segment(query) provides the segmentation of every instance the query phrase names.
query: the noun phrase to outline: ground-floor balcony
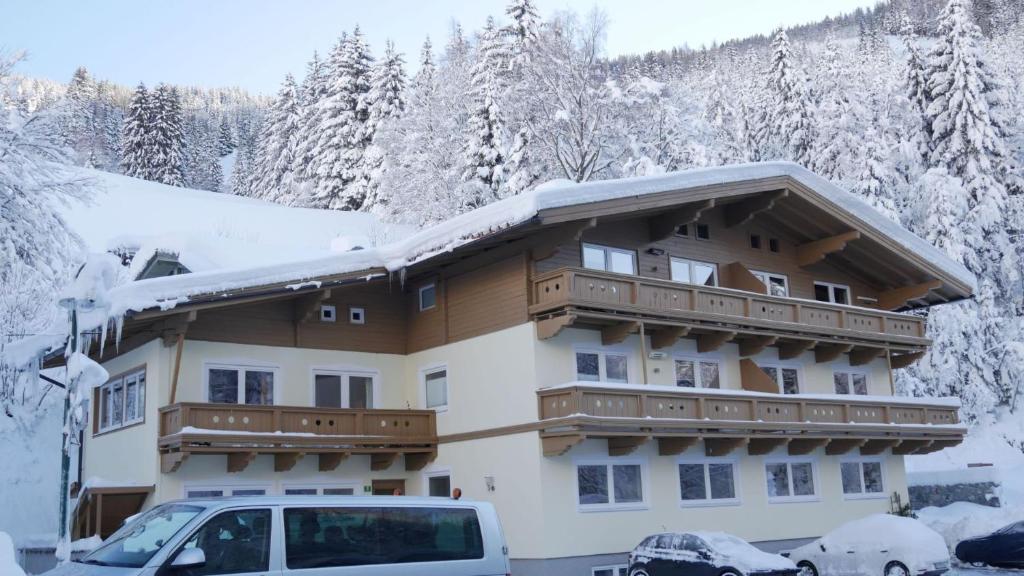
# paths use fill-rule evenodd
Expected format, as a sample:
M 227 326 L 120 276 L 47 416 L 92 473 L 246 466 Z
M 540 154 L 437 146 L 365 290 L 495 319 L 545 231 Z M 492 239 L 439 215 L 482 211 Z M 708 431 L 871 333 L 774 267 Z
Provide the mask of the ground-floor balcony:
M 302 457 L 317 457 L 320 471 L 332 471 L 349 455 L 370 455 L 372 471 L 389 469 L 401 455 L 407 471 L 420 470 L 437 456 L 436 412 L 427 410 L 350 409 L 199 403 L 179 403 L 160 408 L 160 433 L 158 442 L 162 472 L 175 472 L 190 455 L 206 454 L 227 455 L 227 472 L 241 472 L 258 455 L 273 455 L 275 471 L 289 471 Z
M 812 395 L 790 395 L 653 386 L 607 385 L 578 383 L 538 390 L 542 445 L 546 456 L 562 455 L 587 438 L 607 439 L 609 455 L 626 455 L 648 441 L 656 441 L 660 455 L 677 455 L 702 440 L 708 456 L 724 456 L 740 448 L 755 456 L 784 448 L 792 455 L 803 455 L 823 447 L 827 455 L 838 455 L 857 450 L 866 455 L 880 454 L 889 449 L 897 455 L 930 453 L 961 443 L 967 428 L 959 423 L 957 402 L 903 398 Z

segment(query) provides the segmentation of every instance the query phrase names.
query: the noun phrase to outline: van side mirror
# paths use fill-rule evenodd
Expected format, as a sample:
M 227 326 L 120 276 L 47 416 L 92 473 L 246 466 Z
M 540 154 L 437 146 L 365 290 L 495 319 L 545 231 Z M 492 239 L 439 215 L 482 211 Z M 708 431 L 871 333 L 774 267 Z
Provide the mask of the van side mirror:
M 180 551 L 171 563 L 171 567 L 176 569 L 191 568 L 196 568 L 205 565 L 206 560 L 204 551 L 200 548 L 187 548 Z

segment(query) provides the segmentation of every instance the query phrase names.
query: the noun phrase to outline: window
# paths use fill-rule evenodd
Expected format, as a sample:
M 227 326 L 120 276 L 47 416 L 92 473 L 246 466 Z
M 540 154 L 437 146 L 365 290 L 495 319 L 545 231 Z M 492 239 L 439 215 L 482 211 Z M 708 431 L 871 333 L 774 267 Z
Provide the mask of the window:
M 676 385 L 682 387 L 716 388 L 720 388 L 720 366 L 718 360 L 706 360 L 687 358 L 676 358 L 675 363 L 675 371 Z
M 251 485 L 246 486 L 187 486 L 185 489 L 185 498 L 189 499 L 206 498 L 217 498 L 227 496 L 264 496 L 268 494 L 269 490 L 269 486 Z
M 616 565 L 614 566 L 606 566 L 594 567 L 592 570 L 592 576 L 627 576 L 628 565 Z
M 582 463 L 577 465 L 577 480 L 578 502 L 580 510 L 635 509 L 645 506 L 642 465 L 638 462 L 608 463 L 598 463 Z
M 450 497 L 452 492 L 450 474 L 446 472 L 427 474 L 427 492 L 428 496 L 441 497 Z
M 425 311 L 435 308 L 436 304 L 436 285 L 432 283 L 420 288 L 418 292 L 419 306 L 419 311 Z
M 769 502 L 807 501 L 816 499 L 816 489 L 813 463 L 809 461 L 792 461 L 788 462 L 770 462 L 765 465 L 767 488 Z
M 683 237 L 689 237 L 689 226 L 686 224 L 681 224 L 676 228 L 675 235 Z
M 580 381 L 596 381 L 618 383 L 628 383 L 628 362 L 626 353 L 603 351 L 593 351 L 579 350 L 575 352 L 576 370 L 576 379 Z
M 780 244 L 779 239 L 775 238 L 769 238 L 769 251 L 776 253 L 780 252 Z
M 736 469 L 734 462 L 725 462 L 713 459 L 702 459 L 698 460 L 683 460 L 678 465 L 680 496 L 683 505 L 722 505 L 739 503 L 735 481 Z
M 585 268 L 625 274 L 636 274 L 635 255 L 634 251 L 592 244 L 583 244 L 583 264 Z
M 672 257 L 670 258 L 671 278 L 674 281 L 709 286 L 717 286 L 717 267 L 715 264 Z
M 753 249 L 761 249 L 762 246 L 761 241 L 761 236 L 756 234 L 752 234 L 749 236 L 750 246 Z
M 321 305 L 320 310 L 320 318 L 321 322 L 332 322 L 332 323 L 336 321 L 336 307 L 333 305 Z
M 814 283 L 815 293 L 815 298 L 817 301 L 848 305 L 850 302 L 850 290 L 848 286 L 817 281 Z
M 143 369 L 114 378 L 99 388 L 98 397 L 98 432 L 105 432 L 144 421 L 146 371 Z
M 784 275 L 760 271 L 751 271 L 752 274 L 765 285 L 768 295 L 784 297 L 788 296 L 788 278 Z
M 774 366 L 759 366 L 767 375 L 779 385 L 779 389 L 785 394 L 800 394 L 799 376 L 799 372 L 798 368 Z
M 448 405 L 448 391 L 447 372 L 446 367 L 428 370 L 423 373 L 425 396 L 425 404 L 426 408 L 441 409 L 446 409 Z
M 886 496 L 883 482 L 882 465 L 880 460 L 860 460 L 856 461 L 841 462 L 841 477 L 844 496 L 848 498 L 863 498 L 882 497 Z
M 299 484 L 295 485 L 286 485 L 284 488 L 284 495 L 304 495 L 313 496 L 317 495 L 332 496 L 351 496 L 356 494 L 357 488 L 356 484 L 344 485 L 306 485 Z
M 178 549 L 201 548 L 205 554 L 206 562 L 203 566 L 189 569 L 189 576 L 198 576 L 266 572 L 269 567 L 271 522 L 271 509 L 243 509 L 223 512 L 211 518 Z
M 365 309 L 361 307 L 349 307 L 349 320 L 351 324 L 365 324 Z
M 851 371 L 834 371 L 834 385 L 836 394 L 843 394 L 868 395 L 868 378 L 866 373 Z
M 695 237 L 699 240 L 709 240 L 710 238 L 709 226 L 706 224 L 701 224 L 697 223 L 699 224 L 695 224 Z
M 265 405 L 273 405 L 274 398 L 275 369 L 271 368 L 248 367 L 220 365 L 209 365 L 207 369 L 207 389 L 208 401 L 212 403 L 219 403 Z
M 351 566 L 453 561 L 480 559 L 484 557 L 481 527 L 476 511 L 471 508 L 404 507 L 288 507 L 283 510 L 286 562 L 288 570 Z
M 374 386 L 376 375 L 367 373 L 356 373 L 317 371 L 314 374 L 314 405 L 318 407 L 367 409 L 374 407 Z

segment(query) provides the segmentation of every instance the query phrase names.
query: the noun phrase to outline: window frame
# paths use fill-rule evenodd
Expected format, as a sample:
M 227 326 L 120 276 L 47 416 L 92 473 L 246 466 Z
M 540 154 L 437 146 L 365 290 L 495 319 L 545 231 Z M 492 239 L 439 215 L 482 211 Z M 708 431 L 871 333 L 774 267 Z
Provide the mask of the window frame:
M 573 483 L 575 488 L 577 512 L 583 513 L 598 512 L 638 511 L 650 509 L 649 473 L 646 459 L 630 457 L 612 457 L 610 458 L 586 458 L 573 461 Z M 598 504 L 580 504 L 579 466 L 605 466 L 606 473 L 609 502 Z M 616 465 L 638 465 L 640 469 L 640 486 L 642 498 L 640 502 L 626 502 L 622 503 L 612 502 L 614 495 L 614 473 L 612 467 Z
M 614 346 L 603 347 L 597 346 L 574 346 L 572 351 L 573 367 L 573 380 L 581 382 L 594 382 L 612 384 L 628 384 L 632 381 L 630 351 L 624 347 Z M 599 372 L 597 381 L 579 379 L 578 354 L 598 354 L 598 366 Z M 607 372 L 606 357 L 608 354 L 624 357 L 626 362 L 626 378 L 624 382 L 615 381 L 607 379 Z
M 802 366 L 794 363 L 770 361 L 764 362 L 755 362 L 758 367 L 767 374 L 766 368 L 776 368 L 778 371 L 778 377 L 776 381 L 780 394 L 785 395 L 793 395 L 791 394 L 786 394 L 784 390 L 784 383 L 782 377 L 782 370 L 785 369 L 795 370 L 797 377 L 797 395 L 804 393 L 803 389 L 804 377 Z
M 752 270 L 749 272 L 765 285 L 766 291 L 766 295 L 777 297 L 791 297 L 790 284 L 789 285 L 788 275 L 761 270 Z M 771 286 L 770 282 L 771 278 L 782 279 L 786 294 L 782 296 L 775 295 L 771 293 Z M 764 281 L 759 276 L 759 275 L 764 276 Z
M 451 398 L 451 374 L 447 362 L 441 362 L 422 367 L 418 370 L 420 397 L 421 405 L 427 410 L 433 410 L 437 413 L 443 413 L 449 410 Z M 427 387 L 427 376 L 441 371 L 445 371 L 445 404 L 431 407 L 427 405 L 428 400 Z
M 864 500 L 885 499 L 889 497 L 887 489 L 886 470 L 884 459 L 879 457 L 872 457 L 854 456 L 839 459 L 839 477 L 840 489 L 844 500 Z M 855 493 L 849 493 L 845 492 L 842 481 L 842 464 L 858 464 L 861 492 Z M 877 492 L 865 492 L 864 463 L 871 463 L 878 464 L 880 469 L 881 491 Z
M 320 375 L 341 377 L 340 389 L 342 409 L 350 409 L 350 383 L 347 377 L 354 376 L 371 378 L 372 398 L 372 405 L 367 409 L 374 409 L 378 407 L 380 395 L 380 385 L 381 375 L 380 370 L 356 366 L 342 365 L 325 365 L 321 366 L 310 366 L 309 379 L 310 406 L 314 408 L 318 407 L 316 403 L 316 376 Z
M 582 268 L 589 270 L 595 270 L 613 273 L 624 274 L 621 272 L 616 272 L 609 269 L 610 257 L 610 253 L 615 252 L 622 254 L 628 254 L 632 262 L 633 271 L 627 274 L 635 276 L 638 275 L 638 255 L 636 250 L 622 248 L 606 245 L 587 242 L 581 242 L 580 262 Z M 585 251 L 588 248 L 602 250 L 604 257 L 603 269 L 590 268 L 586 266 Z
M 683 388 L 687 388 L 679 385 L 675 377 L 676 362 L 681 361 L 688 361 L 693 362 L 694 366 L 695 384 L 694 389 L 715 389 L 704 386 L 700 369 L 700 363 L 712 363 L 717 365 L 719 385 L 718 389 L 722 389 L 722 361 L 720 357 L 716 356 L 710 356 L 712 357 L 690 354 L 677 354 L 672 356 L 673 380 L 676 387 Z
M 710 225 L 706 223 L 696 222 L 694 224 L 694 233 L 693 238 L 698 241 L 711 241 L 710 229 Z M 706 237 L 701 237 L 700 232 L 702 228 L 706 233 Z
M 417 290 L 417 296 L 418 312 L 424 312 L 436 309 L 438 306 L 438 291 L 436 282 L 430 282 L 421 286 Z M 424 307 L 423 302 L 423 296 L 424 292 L 433 288 L 434 294 L 434 302 L 430 306 Z
M 672 263 L 687 263 L 689 270 L 689 275 L 691 279 L 695 278 L 695 265 L 704 265 L 712 268 L 713 287 L 719 287 L 719 272 L 717 263 L 697 260 L 691 258 L 679 257 L 669 255 L 669 275 L 672 282 L 696 286 L 708 286 L 705 284 L 698 284 L 694 282 L 690 282 L 679 280 L 672 278 Z
M 445 467 L 438 467 L 424 472 L 422 476 L 423 488 L 422 495 L 430 497 L 430 479 L 440 477 L 448 477 L 449 481 L 450 491 L 455 488 L 451 468 Z M 451 497 L 450 492 L 446 497 Z
M 861 396 L 871 396 L 870 391 L 871 381 L 870 372 L 867 370 L 844 366 L 842 367 L 833 367 L 833 393 L 840 396 L 850 396 L 854 397 Z M 848 378 L 849 391 L 846 394 L 835 391 L 835 378 L 836 374 L 846 374 Z M 854 392 L 853 375 L 864 376 L 865 380 L 865 394 L 861 395 Z
M 145 423 L 147 394 L 146 387 L 148 380 L 147 366 L 144 365 L 116 374 L 103 384 L 95 388 L 94 398 L 96 403 L 94 412 L 95 422 L 92 434 L 95 436 Z M 110 413 L 110 407 L 104 400 L 104 391 L 109 389 L 110 393 L 109 399 L 113 400 L 113 388 L 119 382 L 121 386 L 121 422 L 115 425 L 103 426 L 103 415 Z M 134 378 L 136 385 L 136 417 L 130 420 L 124 419 L 127 407 L 128 378 Z M 142 386 L 138 387 L 140 375 Z M 142 402 L 139 402 L 140 390 Z
M 273 484 L 260 482 L 218 483 L 211 483 L 199 482 L 193 483 L 185 482 L 182 487 L 182 499 L 187 500 L 193 499 L 188 497 L 189 491 L 221 491 L 223 497 L 232 497 L 235 490 L 264 490 L 264 495 L 273 495 Z
M 731 456 L 723 457 L 691 456 L 681 456 L 676 459 L 675 470 L 676 489 L 680 507 L 684 508 L 737 506 L 742 505 L 739 458 Z M 704 470 L 705 489 L 707 497 L 701 500 L 683 500 L 682 489 L 679 476 L 679 466 L 684 464 L 702 465 Z M 711 498 L 710 469 L 709 464 L 729 464 L 732 468 L 734 498 Z
M 366 311 L 365 307 L 361 306 L 349 306 L 349 323 L 353 325 L 366 325 Z M 358 314 L 359 318 L 357 320 L 354 316 Z
M 313 489 L 317 491 L 317 496 L 322 496 L 325 489 L 351 489 L 354 497 L 363 494 L 363 482 L 352 480 L 337 480 L 339 481 L 319 482 L 305 482 L 301 481 L 281 483 L 281 495 L 285 495 L 287 490 Z
M 822 301 L 815 299 L 817 302 L 848 306 L 852 305 L 853 297 L 852 291 L 849 285 L 835 283 L 815 280 L 813 283 L 814 287 L 821 286 L 826 287 L 829 292 L 829 301 Z M 835 288 L 841 288 L 846 290 L 848 302 L 844 303 L 839 303 L 835 301 Z
M 268 364 L 249 360 L 225 361 L 208 361 L 203 363 L 203 399 L 204 403 L 247 406 L 272 406 L 279 405 L 280 393 L 280 374 L 281 370 L 279 365 Z M 210 369 L 233 370 L 239 371 L 237 386 L 237 402 L 233 404 L 228 403 L 212 402 L 210 398 Z M 269 404 L 246 404 L 245 399 L 245 384 L 244 373 L 248 370 L 263 372 L 271 372 L 273 376 L 273 385 L 272 389 L 273 401 Z
M 764 480 L 763 484 L 768 504 L 780 504 L 814 502 L 820 502 L 822 499 L 817 458 L 799 457 L 776 457 L 774 458 L 765 458 L 762 463 L 762 468 Z M 787 468 L 787 475 L 789 496 L 771 496 L 768 490 L 768 465 L 785 464 Z M 792 468 L 793 464 L 810 464 L 814 494 L 799 496 L 793 495 L 794 491 Z
M 335 305 L 321 304 L 319 310 L 319 320 L 323 323 L 336 323 L 337 319 L 337 308 Z
M 608 565 L 596 566 L 591 568 L 591 576 L 597 576 L 599 571 L 604 571 L 608 570 L 612 571 L 613 576 L 617 576 L 628 573 L 628 565 L 624 564 L 619 564 L 617 565 Z

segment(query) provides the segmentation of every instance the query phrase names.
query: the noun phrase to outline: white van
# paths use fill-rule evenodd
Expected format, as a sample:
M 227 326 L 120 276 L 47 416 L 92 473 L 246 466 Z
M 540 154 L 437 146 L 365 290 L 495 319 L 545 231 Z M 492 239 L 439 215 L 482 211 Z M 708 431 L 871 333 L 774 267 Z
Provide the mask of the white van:
M 256 576 L 399 576 L 507 576 L 510 571 L 507 549 L 497 515 L 492 504 L 443 498 L 326 496 L 283 496 L 183 500 L 161 504 L 131 520 L 88 556 L 46 573 L 52 576 L 209 576 L 225 575 Z

